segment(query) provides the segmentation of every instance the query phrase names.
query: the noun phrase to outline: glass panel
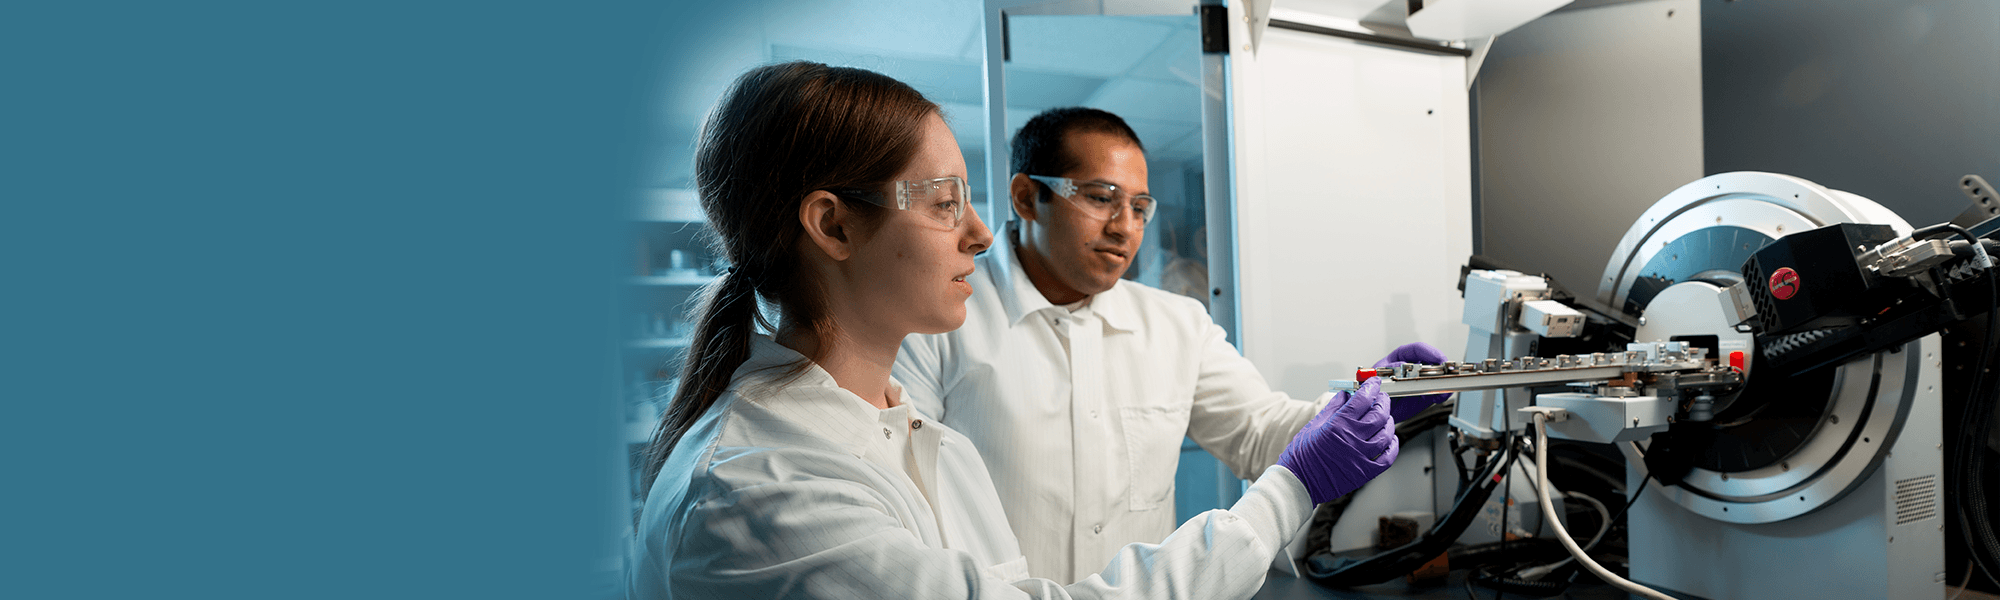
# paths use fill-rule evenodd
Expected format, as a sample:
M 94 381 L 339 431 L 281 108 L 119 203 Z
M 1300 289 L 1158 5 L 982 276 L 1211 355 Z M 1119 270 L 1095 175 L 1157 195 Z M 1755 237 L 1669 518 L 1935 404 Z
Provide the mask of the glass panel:
M 1160 203 L 1154 219 L 1147 227 L 1142 249 L 1124 278 L 1207 302 L 1207 258 L 1202 165 L 1200 23 L 1192 14 L 1182 16 L 1031 15 L 1011 16 L 1008 21 L 1010 59 L 1006 65 L 1007 116 L 1010 135 L 1036 114 L 1055 107 L 1084 106 L 1105 110 L 1121 117 L 1135 130 L 1146 152 L 1150 193 Z
M 1010 135 L 1041 111 L 1065 106 L 1087 106 L 1117 114 L 1133 128 L 1146 152 L 1149 192 L 1159 204 L 1136 259 L 1124 278 L 1195 299 L 1208 306 L 1210 297 L 1207 216 L 1203 154 L 1203 69 L 1198 20 L 1190 10 L 1187 16 L 1014 15 L 1007 20 L 1010 60 L 1005 64 L 1007 128 Z M 1213 456 L 1185 439 L 1175 477 L 1175 510 L 1180 521 L 1211 508 L 1226 508 L 1241 496 L 1242 482 Z

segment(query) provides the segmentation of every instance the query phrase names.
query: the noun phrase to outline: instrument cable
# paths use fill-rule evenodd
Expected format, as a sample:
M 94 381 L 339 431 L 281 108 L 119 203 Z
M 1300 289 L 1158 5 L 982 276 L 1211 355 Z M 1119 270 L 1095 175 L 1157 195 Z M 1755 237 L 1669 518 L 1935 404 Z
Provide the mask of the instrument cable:
M 1579 563 L 1602 580 L 1637 595 L 1655 600 L 1675 600 L 1670 596 L 1613 574 L 1588 556 L 1575 542 L 1554 514 L 1548 491 L 1546 473 L 1547 415 L 1543 412 L 1535 412 L 1533 417 L 1536 433 L 1537 491 L 1544 516 L 1554 530 L 1558 539 Z

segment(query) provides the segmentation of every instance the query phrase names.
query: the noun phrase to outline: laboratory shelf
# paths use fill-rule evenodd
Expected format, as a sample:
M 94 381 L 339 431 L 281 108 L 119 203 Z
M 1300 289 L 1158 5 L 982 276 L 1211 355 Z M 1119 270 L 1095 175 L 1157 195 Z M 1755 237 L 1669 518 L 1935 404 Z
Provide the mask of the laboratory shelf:
M 694 287 L 708 284 L 716 279 L 716 277 L 707 275 L 667 275 L 665 276 L 632 276 L 628 278 L 628 283 L 640 286 L 669 287 Z
M 648 223 L 698 224 L 705 223 L 705 215 L 699 204 L 697 193 L 692 189 L 652 188 L 644 191 L 632 208 L 631 220 L 635 222 Z
M 627 422 L 624 433 L 625 442 L 629 444 L 641 444 L 650 443 L 652 435 L 656 427 L 656 423 L 650 422 Z
M 687 347 L 690 343 L 689 338 L 644 338 L 627 341 L 624 346 L 629 349 L 675 349 Z

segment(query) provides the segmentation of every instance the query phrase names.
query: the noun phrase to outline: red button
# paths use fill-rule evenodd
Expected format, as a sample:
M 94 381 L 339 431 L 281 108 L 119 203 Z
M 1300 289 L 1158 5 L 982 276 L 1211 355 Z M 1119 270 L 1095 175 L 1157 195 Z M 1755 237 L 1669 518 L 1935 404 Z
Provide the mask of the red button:
M 1743 369 L 1745 361 L 1745 354 L 1741 351 L 1732 351 L 1729 356 L 1729 366 L 1740 371 Z

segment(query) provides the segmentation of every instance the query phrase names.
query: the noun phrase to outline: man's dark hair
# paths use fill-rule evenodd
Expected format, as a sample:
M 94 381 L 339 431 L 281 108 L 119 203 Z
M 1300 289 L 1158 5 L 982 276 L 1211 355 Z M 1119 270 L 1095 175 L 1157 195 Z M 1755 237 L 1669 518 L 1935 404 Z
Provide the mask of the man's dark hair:
M 1143 153 L 1144 148 L 1135 132 L 1119 117 L 1107 111 L 1084 107 L 1065 107 L 1047 110 L 1030 119 L 1014 136 L 1011 147 L 1012 172 L 1034 175 L 1059 176 L 1079 166 L 1081 161 L 1070 153 L 1066 144 L 1067 135 L 1089 132 L 1111 134 L 1128 140 Z

